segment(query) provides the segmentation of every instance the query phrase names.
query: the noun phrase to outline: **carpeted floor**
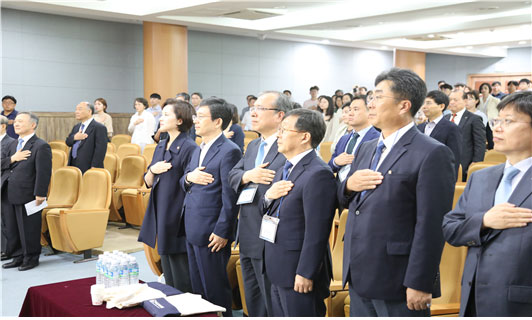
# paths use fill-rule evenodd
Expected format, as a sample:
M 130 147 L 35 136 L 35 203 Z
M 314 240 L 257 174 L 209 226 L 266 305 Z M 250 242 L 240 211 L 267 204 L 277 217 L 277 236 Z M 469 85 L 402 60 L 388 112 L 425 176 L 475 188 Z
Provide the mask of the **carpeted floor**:
M 109 251 L 118 250 L 128 253 L 138 252 L 143 250 L 143 244 L 137 241 L 139 233 L 139 230 L 130 228 L 124 229 L 118 229 L 125 225 L 123 223 L 119 223 L 109 222 L 106 232 L 103 246 L 98 248 L 93 249 L 93 255 L 101 254 L 105 251 Z

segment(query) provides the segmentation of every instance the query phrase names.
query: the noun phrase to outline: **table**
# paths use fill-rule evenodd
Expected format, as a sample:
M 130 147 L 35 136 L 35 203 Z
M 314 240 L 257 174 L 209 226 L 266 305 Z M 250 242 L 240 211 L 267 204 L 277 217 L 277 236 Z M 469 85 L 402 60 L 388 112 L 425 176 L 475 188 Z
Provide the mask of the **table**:
M 113 309 L 106 309 L 105 304 L 93 307 L 90 292 L 91 285 L 95 284 L 95 277 L 81 279 L 31 287 L 29 288 L 19 315 L 21 317 L 151 317 L 151 315 L 140 306 L 123 309 L 111 308 Z

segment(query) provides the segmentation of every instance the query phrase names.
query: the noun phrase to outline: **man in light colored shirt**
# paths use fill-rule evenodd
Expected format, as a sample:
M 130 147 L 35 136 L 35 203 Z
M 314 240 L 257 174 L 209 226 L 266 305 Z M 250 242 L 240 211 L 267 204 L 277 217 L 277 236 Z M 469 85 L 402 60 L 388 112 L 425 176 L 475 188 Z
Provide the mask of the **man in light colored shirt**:
M 162 109 L 160 105 L 161 103 L 161 96 L 157 93 L 152 93 L 150 96 L 150 102 L 149 100 L 150 107 L 146 110 L 148 111 L 154 116 L 155 120 L 156 128 L 158 128 L 160 117 L 161 119 L 162 113 Z
M 499 114 L 497 118 L 490 120 L 494 136 L 494 149 L 507 157 L 506 163 L 490 167 L 473 173 L 469 179 L 463 193 L 454 209 L 445 216 L 443 223 L 443 231 L 446 239 L 452 246 L 468 246 L 468 252 L 463 273 L 460 309 L 460 316 L 501 317 L 524 317 L 532 315 L 532 298 L 530 300 L 532 248 L 532 143 L 532 92 L 524 92 L 511 94 L 498 105 Z
M 197 111 L 200 105 L 203 98 L 201 93 L 199 92 L 195 92 L 191 94 L 190 102 L 193 107 L 194 107 L 195 111 Z
M 303 104 L 303 108 L 307 109 L 316 110 L 318 105 L 318 101 L 319 87 L 317 86 L 313 86 L 309 89 L 309 93 L 311 97 L 308 101 L 307 99 Z

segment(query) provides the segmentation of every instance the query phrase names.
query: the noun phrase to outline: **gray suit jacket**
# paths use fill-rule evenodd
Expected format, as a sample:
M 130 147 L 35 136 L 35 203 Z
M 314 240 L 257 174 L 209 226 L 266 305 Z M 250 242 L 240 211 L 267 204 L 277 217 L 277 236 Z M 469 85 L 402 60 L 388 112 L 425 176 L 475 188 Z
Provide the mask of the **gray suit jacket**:
M 262 210 L 262 200 L 265 193 L 271 185 L 259 184 L 256 194 L 252 203 L 240 206 L 240 211 L 239 222 L 236 241 L 240 243 L 240 252 L 246 256 L 256 259 L 263 259 L 264 241 L 259 238 L 260 227 L 262 219 L 261 208 Z M 241 186 L 241 180 L 244 172 L 255 167 L 255 159 L 262 139 L 258 138 L 249 143 L 244 156 L 229 173 L 229 182 L 232 188 L 239 194 L 245 186 Z M 271 147 L 265 157 L 263 163 L 269 162 L 267 169 L 275 171 L 284 166 L 286 159 L 282 154 L 277 151 L 277 140 Z
M 504 164 L 474 172 L 470 178 L 464 191 L 455 208 L 444 217 L 443 230 L 446 240 L 453 246 L 469 246 L 463 273 L 460 316 L 463 316 L 470 296 L 473 283 L 475 281 L 475 297 L 477 316 L 532 316 L 532 222 L 521 228 L 512 228 L 503 230 L 481 229 L 484 214 L 493 207 L 495 193 L 503 174 Z M 512 194 L 508 202 L 520 207 L 532 209 L 532 167 L 524 175 Z

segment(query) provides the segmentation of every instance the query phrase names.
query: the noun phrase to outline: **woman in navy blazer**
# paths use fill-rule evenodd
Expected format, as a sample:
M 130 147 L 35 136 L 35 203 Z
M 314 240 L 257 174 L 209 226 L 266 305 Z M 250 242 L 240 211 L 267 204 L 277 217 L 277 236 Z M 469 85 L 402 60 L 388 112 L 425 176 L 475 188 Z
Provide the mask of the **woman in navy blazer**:
M 244 151 L 244 140 L 245 136 L 241 126 L 239 124 L 239 117 L 238 110 L 236 106 L 232 104 L 227 104 L 231 109 L 233 115 L 232 120 L 230 124 L 226 130 L 224 130 L 224 135 L 239 147 L 242 152 Z
M 160 131 L 168 133 L 168 138 L 161 140 L 156 147 L 152 161 L 144 178 L 147 187 L 151 187 L 152 189 L 148 205 L 140 232 L 138 240 L 154 248 L 157 243 L 166 284 L 174 287 L 184 292 L 192 292 L 190 280 L 185 236 L 182 224 L 182 212 L 185 193 L 180 186 L 179 182 L 195 150 L 199 148 L 186 134 L 193 124 L 192 118 L 195 112 L 192 106 L 187 102 L 170 99 L 165 104 L 160 121 Z

